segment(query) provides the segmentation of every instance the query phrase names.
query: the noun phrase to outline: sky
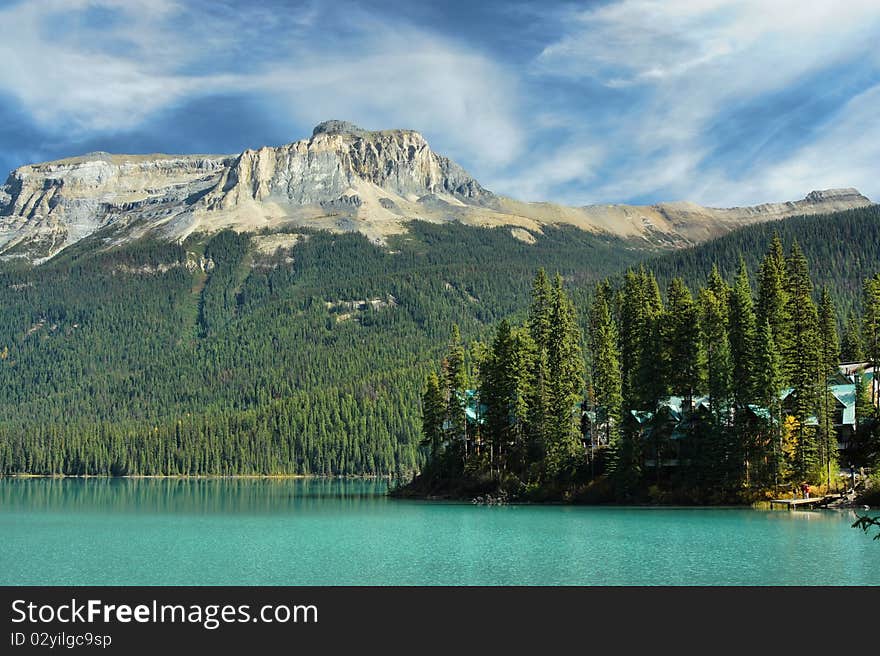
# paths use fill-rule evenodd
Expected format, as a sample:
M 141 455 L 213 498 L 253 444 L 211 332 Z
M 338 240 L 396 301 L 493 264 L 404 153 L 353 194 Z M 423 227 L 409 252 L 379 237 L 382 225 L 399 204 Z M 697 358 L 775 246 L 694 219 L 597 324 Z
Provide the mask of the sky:
M 0 170 L 99 150 L 120 153 L 227 153 L 304 139 L 321 120 L 343 119 L 367 129 L 411 128 L 422 132 L 434 150 L 455 159 L 487 188 L 515 198 L 575 205 L 689 200 L 713 207 L 799 199 L 814 189 L 852 186 L 880 202 L 880 4 L 875 0 L 616 0 L 596 2 L 481 0 L 418 2 L 399 0 L 268 1 L 194 0 L 0 0 Z

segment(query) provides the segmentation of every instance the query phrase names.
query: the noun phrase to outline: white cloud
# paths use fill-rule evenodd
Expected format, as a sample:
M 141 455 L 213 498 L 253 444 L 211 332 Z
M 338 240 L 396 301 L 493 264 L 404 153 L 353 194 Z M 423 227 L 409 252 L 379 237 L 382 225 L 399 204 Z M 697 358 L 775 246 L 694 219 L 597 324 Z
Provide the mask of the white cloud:
M 399 32 L 391 39 L 373 32 L 370 41 L 356 58 L 333 56 L 307 57 L 296 67 L 284 67 L 259 78 L 258 84 L 288 97 L 287 108 L 300 120 L 314 123 L 329 118 L 347 119 L 374 129 L 402 127 L 422 130 L 436 148 L 435 135 L 444 150 L 466 154 L 469 161 L 485 167 L 494 167 L 511 161 L 523 148 L 523 134 L 515 114 L 516 82 L 500 68 L 482 56 L 452 48 L 443 42 L 425 34 L 413 33 L 401 40 Z M 420 45 L 410 48 L 414 40 Z
M 723 82 L 712 90 L 716 93 L 759 93 L 782 86 L 813 69 L 853 55 L 873 50 L 880 13 L 880 6 L 872 0 L 851 0 L 844 4 L 826 1 L 804 3 L 800 0 L 624 0 L 579 13 L 572 18 L 575 29 L 545 48 L 538 58 L 538 64 L 547 72 L 577 77 L 595 77 L 620 86 L 627 84 L 684 84 L 690 87 L 694 81 Z
M 136 126 L 151 113 L 190 93 L 218 84 L 218 77 L 198 79 L 175 74 L 169 63 L 173 58 L 185 56 L 182 45 L 164 35 L 161 22 L 175 7 L 170 3 L 67 0 L 44 0 L 13 5 L 0 12 L 0 88 L 18 99 L 36 121 L 44 126 L 79 131 L 122 130 Z M 120 12 L 122 20 L 103 29 L 99 35 L 92 29 L 68 29 L 68 22 L 80 17 L 82 11 L 96 8 Z M 112 43 L 116 49 L 127 49 L 125 54 L 103 51 L 100 47 L 103 42 Z
M 525 201 L 549 201 L 574 205 L 581 205 L 591 203 L 592 199 L 585 197 L 583 189 L 595 178 L 603 156 L 602 149 L 597 145 L 574 143 L 558 148 L 547 154 L 527 157 L 527 163 L 510 176 L 501 175 L 487 179 L 488 185 L 497 192 Z
M 741 181 L 716 180 L 714 192 L 731 204 L 738 198 L 773 200 L 784 200 L 800 197 L 810 190 L 845 187 L 855 187 L 876 202 L 880 200 L 880 179 L 877 174 L 877 167 L 880 160 L 880 123 L 877 109 L 880 104 L 880 85 L 876 85 L 850 100 L 824 128 L 816 140 L 797 150 L 788 157 L 759 171 L 753 171 Z
M 803 196 L 811 188 L 855 184 L 880 197 L 873 175 L 880 136 L 870 104 L 876 93 L 852 100 L 812 143 L 751 169 L 723 173 L 709 167 L 716 137 L 727 128 L 720 119 L 730 107 L 750 103 L 759 107 L 763 97 L 787 90 L 834 66 L 854 61 L 880 69 L 876 35 L 880 34 L 880 5 L 876 1 L 822 2 L 742 0 L 621 0 L 565 15 L 559 23 L 560 36 L 544 48 L 527 69 L 505 65 L 475 47 L 399 19 L 374 16 L 353 4 L 312 2 L 284 12 L 257 5 L 198 4 L 198 0 L 33 0 L 0 8 L 0 92 L 13 96 L 50 138 L 80 140 L 97 134 L 138 129 L 160 112 L 207 94 L 248 93 L 273 113 L 274 124 L 291 129 L 280 140 L 299 138 L 302 125 L 337 117 L 371 128 L 408 127 L 421 130 L 436 149 L 460 161 L 490 189 L 520 198 L 573 203 L 618 202 L 641 196 L 668 199 L 685 198 L 708 204 L 738 204 Z M 610 95 L 632 99 L 612 112 L 603 108 L 602 88 Z M 835 80 L 830 77 L 821 92 L 835 91 Z M 106 12 L 108 21 L 95 21 L 94 10 Z
M 470 161 L 491 166 L 510 161 L 522 147 L 522 131 L 516 119 L 516 81 L 508 72 L 481 54 L 410 25 L 376 21 L 360 11 L 333 11 L 333 31 L 321 26 L 316 4 L 282 15 L 256 7 L 224 13 L 209 6 L 203 14 L 196 5 L 112 0 L 39 0 L 0 9 L 0 91 L 13 95 L 45 130 L 83 134 L 128 130 L 140 125 L 157 112 L 203 94 L 248 92 L 294 119 L 316 122 L 329 118 L 353 119 L 373 128 L 411 127 L 422 130 Z M 85 10 L 96 8 L 115 12 L 120 19 L 99 26 L 82 22 Z M 196 25 L 175 26 L 174 19 L 190 22 L 198 18 Z
M 609 155 L 636 163 L 614 173 L 614 178 L 595 190 L 598 194 L 617 199 L 661 192 L 712 204 L 730 198 L 726 191 L 764 174 L 755 170 L 743 171 L 742 180 L 725 179 L 705 169 L 713 132 L 725 129 L 719 118 L 728 107 L 749 102 L 759 102 L 763 95 L 782 91 L 836 65 L 857 60 L 880 66 L 876 46 L 880 25 L 880 4 L 872 0 L 853 0 L 846 3 L 791 0 L 703 0 L 623 0 L 569 16 L 567 33 L 544 49 L 535 62 L 534 71 L 541 76 L 561 76 L 575 81 L 591 79 L 635 95 L 634 104 L 620 116 L 615 131 L 596 137 L 608 147 Z M 805 148 L 799 164 L 788 169 L 806 188 L 793 192 L 799 196 L 830 177 L 811 167 Z M 777 183 L 764 185 L 766 193 L 792 193 L 794 184 L 782 184 L 780 169 L 776 170 Z

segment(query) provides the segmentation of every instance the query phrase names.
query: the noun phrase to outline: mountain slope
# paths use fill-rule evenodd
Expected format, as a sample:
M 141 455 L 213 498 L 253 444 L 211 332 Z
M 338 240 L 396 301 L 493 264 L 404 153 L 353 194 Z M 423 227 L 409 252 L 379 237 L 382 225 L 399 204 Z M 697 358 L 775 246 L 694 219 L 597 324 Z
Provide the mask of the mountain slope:
M 798 242 L 810 263 L 816 294 L 823 285 L 828 286 L 842 314 L 859 305 L 864 280 L 880 271 L 880 206 L 874 206 L 840 212 L 825 216 L 801 216 L 742 228 L 689 249 L 683 249 L 647 260 L 646 264 L 655 271 L 661 283 L 666 283 L 674 276 L 682 277 L 689 285 L 696 286 L 704 283 L 705 272 L 717 265 L 721 274 L 730 281 L 736 275 L 741 257 L 751 272 L 756 272 L 774 234 L 779 235 L 785 247 L 789 248 L 794 241 Z
M 38 267 L 7 265 L 0 269 L 0 473 L 27 471 L 41 473 L 387 473 L 411 469 L 418 461 L 419 393 L 425 374 L 440 356 L 454 321 L 467 339 L 487 339 L 492 326 L 505 317 L 522 320 L 531 279 L 539 265 L 562 274 L 584 321 L 587 296 L 598 280 L 657 253 L 631 247 L 624 239 L 597 235 L 568 226 L 547 226 L 531 245 L 513 237 L 507 228 L 480 229 L 455 223 L 412 222 L 406 234 L 389 237 L 388 247 L 378 247 L 358 233 L 335 234 L 305 230 L 252 235 L 223 231 L 204 244 L 192 238 L 178 245 L 146 238 L 111 249 L 102 248 L 106 235 L 101 230 Z M 729 274 L 743 252 L 752 265 L 765 250 L 775 229 L 788 241 L 798 239 L 809 259 L 816 283 L 828 283 L 835 298 L 853 304 L 862 272 L 874 273 L 880 261 L 880 206 L 833 214 L 796 218 L 745 228 L 695 248 L 677 251 L 650 263 L 664 280 L 679 273 L 697 285 L 715 260 Z
M 643 255 L 618 241 L 571 228 L 549 228 L 530 245 L 514 238 L 508 230 L 412 222 L 408 234 L 389 238 L 389 248 L 379 248 L 357 233 L 298 232 L 251 235 L 222 231 L 203 244 L 191 238 L 181 245 L 144 239 L 107 250 L 100 231 L 41 265 L 0 268 L 0 473 L 14 471 L 85 473 L 386 473 L 413 468 L 417 462 L 418 396 L 423 378 L 456 321 L 467 337 L 482 337 L 499 318 L 518 312 L 536 268 L 543 265 L 587 286 L 623 263 L 634 263 Z M 284 244 L 276 249 L 260 250 L 265 243 Z
M 513 235 L 529 244 L 548 226 L 569 224 L 585 231 L 623 237 L 645 246 L 678 247 L 694 244 L 744 225 L 801 214 L 820 213 L 870 205 L 870 201 L 852 188 L 813 192 L 800 201 L 728 209 L 706 208 L 690 203 L 664 203 L 652 206 L 600 205 L 571 208 L 550 203 L 527 203 L 492 194 L 452 160 L 433 152 L 422 135 L 412 130 L 366 131 L 341 121 L 328 121 L 315 127 L 312 137 L 279 147 L 265 147 L 235 155 L 112 155 L 100 153 L 17 168 L 0 189 L 0 256 L 23 256 L 40 262 L 97 231 L 104 231 L 105 244 L 127 243 L 147 234 L 159 239 L 179 242 L 194 233 L 212 234 L 228 227 L 240 232 L 291 226 L 360 233 L 377 243 L 386 244 L 390 236 L 406 232 L 411 221 L 458 222 L 477 227 L 511 226 Z

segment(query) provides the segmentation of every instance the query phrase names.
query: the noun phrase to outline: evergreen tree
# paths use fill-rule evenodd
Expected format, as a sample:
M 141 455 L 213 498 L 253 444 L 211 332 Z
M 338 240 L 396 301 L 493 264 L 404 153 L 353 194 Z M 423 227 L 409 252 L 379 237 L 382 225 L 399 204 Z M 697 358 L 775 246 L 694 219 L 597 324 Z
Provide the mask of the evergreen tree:
M 655 408 L 659 399 L 667 394 L 667 385 L 662 376 L 663 361 L 658 355 L 662 347 L 662 338 L 661 323 L 663 316 L 663 305 L 659 285 L 653 272 L 641 264 L 639 271 L 641 282 L 642 301 L 645 309 L 645 321 L 641 336 L 638 377 L 638 385 L 643 391 L 643 407 Z
M 429 464 L 440 462 L 440 451 L 444 435 L 443 426 L 446 414 L 446 404 L 437 374 L 432 372 L 427 377 L 424 391 L 422 397 L 422 445 L 429 448 Z
M 820 373 L 822 369 L 821 342 L 817 309 L 812 297 L 813 286 L 809 274 L 808 265 L 799 245 L 795 241 L 785 265 L 787 277 L 785 314 L 788 325 L 786 333 L 789 339 L 782 350 L 785 376 L 792 389 L 792 412 L 797 422 L 796 437 L 796 454 L 793 471 L 796 478 L 806 480 L 817 475 L 820 462 L 816 431 L 807 422 L 820 408 L 819 400 L 824 386 L 824 377 Z
M 641 475 L 641 432 L 639 424 L 633 420 L 633 412 L 652 411 L 656 409 L 658 401 L 666 392 L 666 382 L 663 376 L 660 327 L 662 322 L 663 308 L 658 285 L 653 273 L 642 266 L 637 270 L 629 270 L 625 275 L 619 301 L 619 336 L 622 379 L 622 425 L 618 443 L 611 451 L 609 464 L 611 477 L 617 495 L 621 498 L 630 498 L 637 488 Z
M 545 271 L 541 267 L 535 276 L 532 284 L 528 320 L 528 328 L 534 348 L 534 374 L 529 392 L 528 405 L 528 460 L 532 462 L 541 462 L 545 456 L 548 436 L 549 407 L 548 392 L 549 375 L 548 344 L 552 318 L 551 316 L 553 291 Z
M 596 416 L 596 429 L 602 432 L 602 441 L 609 445 L 616 445 L 619 432 L 622 408 L 621 377 L 616 327 L 612 318 L 608 300 L 609 294 L 607 287 L 599 285 L 596 290 L 590 310 L 590 325 L 591 377 L 594 393 Z
M 875 384 L 871 386 L 871 401 L 876 407 L 878 403 L 876 381 L 878 376 L 880 364 L 880 273 L 865 281 L 863 288 L 863 335 L 865 355 L 873 367 Z
M 479 395 L 480 401 L 485 407 L 485 422 L 483 436 L 490 444 L 490 466 L 499 473 L 512 463 L 518 470 L 522 465 L 526 423 L 528 419 L 528 400 L 533 372 L 534 346 L 528 331 L 513 329 L 507 320 L 501 320 L 490 350 L 480 368 L 480 380 Z
M 732 365 L 732 386 L 735 403 L 740 408 L 747 404 L 755 391 L 755 382 L 754 377 L 757 372 L 755 361 L 757 348 L 761 345 L 756 342 L 756 326 L 757 322 L 751 294 L 751 288 L 745 263 L 741 258 L 740 267 L 730 297 L 729 322 L 729 337 Z
M 528 324 L 532 338 L 538 348 L 543 349 L 547 347 L 551 326 L 551 313 L 554 293 L 553 289 L 544 269 L 540 268 L 536 274 L 532 285 Z
M 756 313 L 758 326 L 766 321 L 770 326 L 776 346 L 781 353 L 785 353 L 788 348 L 790 322 L 787 315 L 788 309 L 788 300 L 786 262 L 783 246 L 778 234 L 774 234 L 768 251 L 760 266 L 758 276 L 758 299 Z
M 841 360 L 845 362 L 860 362 L 864 360 L 864 349 L 858 320 L 855 312 L 850 312 L 848 316 L 841 342 Z
M 714 266 L 707 288 L 700 289 L 697 300 L 699 315 L 699 331 L 706 360 L 707 387 L 713 421 L 707 422 L 695 416 L 690 423 L 693 438 L 698 444 L 693 470 L 696 484 L 701 487 L 715 484 L 727 489 L 735 484 L 743 457 L 739 441 L 730 427 L 730 413 L 732 402 L 732 360 L 728 332 L 728 309 L 730 290 Z
M 836 433 L 833 426 L 833 417 L 834 399 L 828 387 L 828 379 L 838 371 L 840 349 L 837 330 L 837 313 L 829 291 L 827 287 L 822 287 L 818 311 L 819 325 L 821 401 L 819 426 L 823 429 L 820 443 L 822 460 L 825 465 L 827 483 L 831 484 L 831 472 L 836 463 L 837 446 Z
M 443 363 L 444 396 L 446 400 L 446 439 L 460 446 L 466 458 L 468 447 L 467 441 L 466 398 L 467 381 L 465 363 L 465 352 L 458 325 L 454 324 L 452 330 L 446 357 Z
M 764 439 L 757 441 L 752 460 L 765 462 L 767 473 L 773 477 L 774 485 L 778 485 L 780 476 L 783 470 L 783 450 L 781 440 L 781 429 L 782 419 L 780 392 L 783 386 L 783 378 L 781 357 L 773 338 L 773 332 L 768 322 L 764 321 L 760 326 L 757 335 L 755 357 L 754 361 L 755 371 L 753 399 L 758 409 L 766 409 L 767 413 L 763 429 L 759 435 L 763 435 Z
M 658 352 L 660 345 L 659 332 L 662 304 L 656 278 L 641 266 L 638 270 L 629 270 L 625 276 L 621 295 L 619 336 L 622 373 L 622 395 L 624 409 L 644 409 L 653 408 L 658 400 L 665 392 L 661 370 L 662 362 Z
M 536 347 L 528 328 L 513 329 L 512 348 L 514 363 L 512 368 L 514 396 L 511 402 L 511 411 L 514 422 L 511 438 L 512 442 L 507 460 L 508 466 L 521 476 L 527 475 L 527 468 L 530 462 L 530 440 L 531 434 L 529 422 L 532 415 L 531 403 L 535 398 Z
M 859 431 L 874 418 L 877 412 L 872 402 L 868 383 L 864 375 L 857 375 L 855 384 L 856 402 L 855 412 L 856 416 L 857 431 Z
M 575 414 L 584 390 L 584 366 L 581 350 L 581 336 L 574 307 L 563 288 L 561 275 L 556 275 L 551 306 L 551 320 L 547 346 L 548 378 L 548 427 L 546 465 L 548 473 L 553 477 L 570 472 L 576 463 L 575 458 L 580 448 L 579 429 L 580 423 Z
M 837 329 L 837 313 L 830 293 L 827 287 L 823 287 L 821 292 L 818 310 L 821 360 L 823 370 L 826 376 L 830 376 L 837 371 L 840 358 L 840 347 Z
M 626 272 L 620 297 L 620 329 L 619 334 L 622 370 L 622 394 L 624 407 L 628 409 L 635 409 L 640 407 L 639 397 L 638 376 L 640 364 L 642 337 L 644 333 L 646 320 L 646 309 L 641 301 L 641 282 L 636 272 L 631 269 Z
M 706 355 L 707 388 L 713 413 L 717 427 L 727 420 L 731 403 L 733 370 L 732 354 L 729 339 L 729 318 L 728 313 L 731 291 L 718 272 L 717 267 L 713 267 L 707 287 L 700 290 L 698 297 L 699 325 L 703 348 Z
M 698 310 L 689 290 L 680 278 L 674 278 L 667 289 L 667 305 L 663 316 L 661 330 L 662 356 L 664 377 L 671 393 L 692 400 L 703 387 L 706 373 L 705 366 L 705 352 L 700 338 Z
M 500 460 L 502 445 L 507 441 L 511 423 L 511 410 L 510 405 L 513 395 L 511 384 L 513 377 L 510 371 L 513 361 L 511 328 L 508 320 L 502 320 L 497 329 L 491 347 L 484 357 L 480 365 L 479 397 L 481 402 L 485 407 L 485 424 L 482 430 L 482 439 L 488 443 L 490 451 L 490 469 L 494 469 L 496 458 Z

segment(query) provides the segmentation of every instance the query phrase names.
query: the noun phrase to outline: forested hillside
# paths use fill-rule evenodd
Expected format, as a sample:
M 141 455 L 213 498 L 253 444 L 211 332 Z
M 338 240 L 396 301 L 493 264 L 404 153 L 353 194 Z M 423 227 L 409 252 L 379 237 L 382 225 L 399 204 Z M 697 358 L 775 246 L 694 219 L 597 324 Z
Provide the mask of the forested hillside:
M 114 235 L 97 233 L 36 267 L 8 260 L 0 271 L 0 473 L 136 474 L 265 473 L 391 473 L 415 468 L 419 462 L 420 394 L 425 375 L 443 350 L 453 323 L 460 325 L 463 339 L 487 338 L 500 319 L 524 320 L 531 278 L 539 267 L 560 275 L 585 327 L 587 302 L 597 281 L 658 253 L 637 243 L 593 235 L 574 228 L 546 228 L 533 245 L 514 238 L 509 230 L 414 222 L 409 233 L 391 239 L 387 247 L 376 246 L 361 235 L 298 231 L 298 235 L 220 233 L 204 243 L 195 237 L 178 246 L 146 240 L 114 249 L 107 244 Z M 652 263 L 662 286 L 675 274 L 697 288 L 715 260 L 730 280 L 741 254 L 753 270 L 776 229 L 787 246 L 796 237 L 805 252 L 817 288 L 827 281 L 842 313 L 855 302 L 860 283 L 880 257 L 880 210 L 875 207 L 820 217 L 797 218 L 748 228 L 696 248 L 667 255 Z M 267 248 L 275 238 L 281 249 Z
M 722 276 L 729 281 L 737 274 L 740 256 L 744 260 L 750 273 L 755 275 L 766 246 L 777 232 L 785 248 L 789 248 L 795 240 L 799 243 L 809 264 L 816 292 L 827 285 L 843 318 L 859 306 L 862 282 L 875 273 L 880 256 L 880 205 L 850 210 L 822 216 L 802 216 L 742 228 L 693 248 L 663 255 L 650 261 L 650 267 L 656 274 L 661 287 L 665 287 L 672 277 L 682 277 L 693 290 L 704 282 L 713 265 L 717 265 Z
M 420 383 L 455 321 L 468 338 L 480 336 L 494 321 L 519 311 L 536 266 L 562 271 L 572 284 L 584 285 L 643 254 L 618 240 L 602 238 L 574 229 L 548 229 L 533 246 L 514 239 L 509 230 L 416 224 L 410 233 L 383 249 L 358 234 L 301 233 L 294 246 L 266 254 L 256 246 L 271 236 L 220 233 L 203 245 L 194 240 L 177 247 L 148 241 L 109 252 L 97 236 L 38 267 L 17 269 L 8 264 L 0 283 L 0 472 L 145 474 L 264 473 L 390 473 L 416 467 Z

